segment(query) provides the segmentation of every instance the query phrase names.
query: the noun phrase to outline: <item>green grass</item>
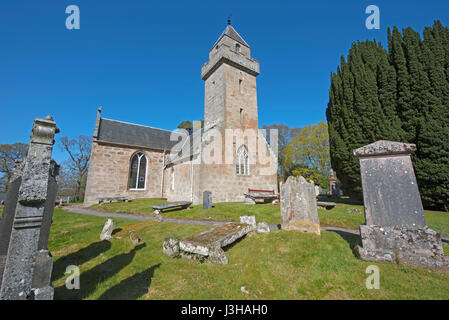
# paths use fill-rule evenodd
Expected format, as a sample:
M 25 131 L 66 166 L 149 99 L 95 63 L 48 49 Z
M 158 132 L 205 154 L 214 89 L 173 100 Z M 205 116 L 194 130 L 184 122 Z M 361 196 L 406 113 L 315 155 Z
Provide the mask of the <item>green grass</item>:
M 190 209 L 166 211 L 162 215 L 168 218 L 193 219 L 198 219 L 220 221 L 239 221 L 239 217 L 245 215 L 252 215 L 256 216 L 256 221 L 265 222 L 272 224 L 280 224 L 280 208 L 279 204 L 274 205 L 270 204 L 266 204 L 248 205 L 241 202 L 234 202 L 232 203 L 216 203 L 212 209 L 204 210 L 201 205 L 194 205 Z M 336 226 L 356 230 L 358 229 L 360 224 L 364 224 L 365 222 L 362 205 L 348 204 L 349 201 L 342 199 L 341 203 L 337 203 L 336 207 L 329 210 L 319 209 L 320 224 L 323 226 Z M 139 199 L 128 203 L 120 202 L 92 206 L 93 209 L 105 212 L 113 212 L 141 214 L 145 214 L 152 215 L 154 210 L 150 207 L 154 204 L 164 203 L 164 200 L 144 199 Z M 449 236 L 449 214 L 444 212 L 426 210 L 425 215 L 428 226 L 443 235 Z M 350 209 L 359 209 L 362 213 L 360 214 L 347 212 Z
M 365 220 L 363 206 L 357 205 L 337 204 L 337 206 L 330 210 L 319 210 L 320 222 L 321 225 L 337 226 L 352 229 L 358 229 L 359 225 L 365 223 Z M 425 210 L 424 212 L 428 226 L 434 230 L 445 236 L 449 236 L 449 213 Z M 361 210 L 361 214 L 347 212 L 350 209 L 357 209 Z
M 258 234 L 244 238 L 226 251 L 229 265 L 215 265 L 207 262 L 202 264 L 188 259 L 173 259 L 162 254 L 162 243 L 167 235 L 187 237 L 209 228 L 205 226 L 187 225 L 114 219 L 117 230 L 112 241 L 99 241 L 99 235 L 106 218 L 73 214 L 56 208 L 48 247 L 54 256 L 53 285 L 55 289 L 55 299 L 449 299 L 449 275 L 430 270 L 377 263 L 381 277 L 379 290 L 368 290 L 365 286 L 366 277 L 365 270 L 371 264 L 357 259 L 351 249 L 358 240 L 358 236 L 324 232 L 319 236 L 290 231 L 276 231 L 266 235 Z M 81 272 L 81 290 L 67 290 L 64 284 L 67 276 L 63 273 L 68 265 L 79 265 Z M 146 245 L 135 247 L 127 235 L 133 229 Z M 241 293 L 241 286 L 246 286 L 249 294 Z
M 272 224 L 280 224 L 280 213 L 279 204 L 274 205 L 270 204 L 251 205 L 247 205 L 241 202 L 229 202 L 227 203 L 218 203 L 213 205 L 212 209 L 204 210 L 201 205 L 192 205 L 189 209 L 181 210 L 168 210 L 163 212 L 162 216 L 169 218 L 210 220 L 219 221 L 239 221 L 239 217 L 245 215 L 255 215 L 257 221 L 263 221 Z M 104 212 L 125 213 L 152 215 L 154 211 L 151 206 L 160 203 L 167 202 L 163 200 L 145 199 L 138 199 L 127 203 L 123 202 L 117 202 L 91 206 L 92 209 Z

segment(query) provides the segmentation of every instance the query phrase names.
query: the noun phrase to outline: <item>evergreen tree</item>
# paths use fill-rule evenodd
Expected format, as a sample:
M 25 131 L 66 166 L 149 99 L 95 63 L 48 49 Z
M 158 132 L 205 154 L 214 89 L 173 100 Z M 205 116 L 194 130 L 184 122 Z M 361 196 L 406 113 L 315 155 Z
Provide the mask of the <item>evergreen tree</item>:
M 388 53 L 375 41 L 358 42 L 353 44 L 348 54 L 347 61 L 342 57 L 336 73 L 332 73 L 328 107 L 325 113 L 328 119 L 330 152 L 332 166 L 338 175 L 346 193 L 361 198 L 360 171 L 357 159 L 351 154 L 354 149 L 381 139 L 414 143 L 417 145 L 417 153 L 412 157 L 423 202 L 426 207 L 449 209 L 449 30 L 436 20 L 433 27 L 424 28 L 423 39 L 411 28 L 404 29 L 402 33 L 395 27 L 387 30 L 388 42 Z
M 374 41 L 367 41 L 354 43 L 349 51 L 347 62 L 342 56 L 341 64 L 336 73 L 331 75 L 330 99 L 326 113 L 329 126 L 329 136 L 331 163 L 339 178 L 345 193 L 360 199 L 362 194 L 359 161 L 352 155 L 353 150 L 377 140 L 400 140 L 403 135 L 400 119 L 397 114 L 396 91 L 396 77 L 394 68 L 390 65 L 387 51 L 378 43 Z

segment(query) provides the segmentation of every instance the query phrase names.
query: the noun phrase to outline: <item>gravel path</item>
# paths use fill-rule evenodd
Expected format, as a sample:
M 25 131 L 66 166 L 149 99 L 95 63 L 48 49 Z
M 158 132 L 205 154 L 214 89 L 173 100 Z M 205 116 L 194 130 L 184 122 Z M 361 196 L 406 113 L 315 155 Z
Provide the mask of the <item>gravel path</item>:
M 86 209 L 81 207 L 75 206 L 67 206 L 62 208 L 65 210 L 74 213 L 97 216 L 108 218 L 121 218 L 135 220 L 146 221 L 144 220 L 153 221 L 157 221 L 154 216 L 122 213 L 112 213 L 102 212 L 90 209 Z M 163 217 L 161 221 L 162 222 L 184 224 L 198 225 L 217 226 L 221 226 L 227 223 L 227 222 L 205 220 L 173 219 L 174 218 L 165 218 Z M 321 230 L 349 233 L 359 235 L 359 230 L 355 230 L 337 227 L 321 227 Z M 281 225 L 275 225 L 271 224 L 269 226 L 271 230 L 279 230 Z M 442 242 L 449 244 L 449 238 L 445 237 L 442 237 Z

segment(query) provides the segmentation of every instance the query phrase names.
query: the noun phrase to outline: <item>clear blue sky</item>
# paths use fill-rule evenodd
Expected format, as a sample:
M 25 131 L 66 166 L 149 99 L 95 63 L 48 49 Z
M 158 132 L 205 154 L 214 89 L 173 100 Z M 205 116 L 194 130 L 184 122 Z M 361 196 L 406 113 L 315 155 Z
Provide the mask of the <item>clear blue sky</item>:
M 324 120 L 331 72 L 336 70 L 341 55 L 346 55 L 352 41 L 376 38 L 386 45 L 386 27 L 395 25 L 401 28 L 411 26 L 420 33 L 436 19 L 449 26 L 449 0 L 329 1 L 247 1 L 239 0 L 214 1 L 72 0 L 38 1 L 2 0 L 0 6 L 0 143 L 28 142 L 33 118 L 52 115 L 61 131 L 60 136 L 92 135 L 98 106 L 102 104 L 104 117 L 173 130 L 183 120 L 203 119 L 204 86 L 200 76 L 200 67 L 208 60 L 208 51 L 225 28 L 227 15 L 232 12 L 232 24 L 251 47 L 253 57 L 259 60 L 261 71 L 258 82 L 259 125 L 281 123 L 291 126 L 303 126 Z M 365 8 L 372 3 L 380 7 L 380 30 L 368 30 L 365 26 Z M 65 8 L 72 3 L 80 7 L 81 30 L 67 30 Z M 57 161 L 65 160 L 65 156 L 55 147 L 54 156 Z

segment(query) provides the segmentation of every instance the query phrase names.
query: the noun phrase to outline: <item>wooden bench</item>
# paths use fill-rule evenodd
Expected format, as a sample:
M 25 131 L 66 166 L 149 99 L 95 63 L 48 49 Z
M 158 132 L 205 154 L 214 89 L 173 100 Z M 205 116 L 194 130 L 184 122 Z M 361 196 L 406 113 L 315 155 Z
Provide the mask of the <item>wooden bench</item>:
M 117 202 L 119 201 L 126 202 L 130 201 L 129 198 L 125 197 L 104 197 L 100 198 L 97 198 L 98 204 L 108 203 Z
M 155 210 L 154 213 L 157 214 L 161 213 L 164 210 L 169 209 L 173 209 L 177 208 L 182 209 L 187 209 L 192 203 L 193 202 L 183 201 L 178 201 L 176 202 L 171 202 L 153 205 L 152 208 Z
M 254 189 L 248 188 L 248 193 L 244 193 L 245 198 L 250 199 L 256 204 L 256 200 L 262 200 L 264 203 L 268 201 L 272 201 L 276 199 L 280 201 L 280 195 L 276 194 L 274 190 L 268 190 Z
M 330 209 L 334 208 L 336 205 L 336 203 L 330 202 L 317 201 L 317 206 L 327 210 Z

